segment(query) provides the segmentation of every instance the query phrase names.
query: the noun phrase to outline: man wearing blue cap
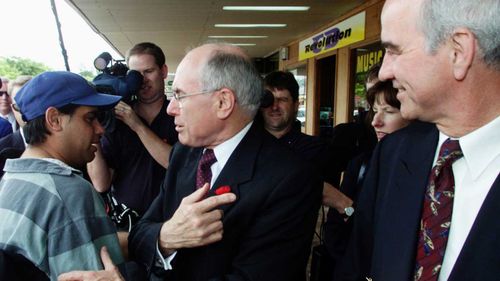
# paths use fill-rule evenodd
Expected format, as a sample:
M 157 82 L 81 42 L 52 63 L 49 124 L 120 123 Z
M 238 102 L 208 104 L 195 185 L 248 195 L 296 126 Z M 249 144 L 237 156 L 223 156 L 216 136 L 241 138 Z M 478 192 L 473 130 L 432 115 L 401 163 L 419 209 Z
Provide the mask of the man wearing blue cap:
M 107 216 L 101 199 L 90 183 L 82 177 L 82 172 L 77 170 L 93 159 L 96 151 L 94 144 L 98 143 L 104 131 L 98 120 L 100 111 L 111 108 L 119 102 L 120 97 L 97 93 L 87 81 L 78 75 L 68 72 L 46 72 L 35 77 L 19 91 L 15 98 L 16 103 L 26 124 L 23 128 L 28 145 L 21 158 L 6 160 L 4 176 L 0 183 L 0 250 L 23 255 L 53 280 L 61 273 L 77 269 L 92 270 L 102 269 L 99 253 L 102 246 L 106 246 L 114 263 L 119 265 L 123 262 L 115 227 Z

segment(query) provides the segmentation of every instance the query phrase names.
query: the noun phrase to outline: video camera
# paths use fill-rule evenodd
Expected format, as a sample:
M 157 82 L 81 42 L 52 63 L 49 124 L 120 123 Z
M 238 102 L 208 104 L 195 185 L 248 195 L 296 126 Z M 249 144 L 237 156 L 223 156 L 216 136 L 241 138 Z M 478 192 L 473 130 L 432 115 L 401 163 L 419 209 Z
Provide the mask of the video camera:
M 136 99 L 137 93 L 141 89 L 143 81 L 143 77 L 140 72 L 133 70 L 129 70 L 127 66 L 123 63 L 125 60 L 113 60 L 112 56 L 107 52 L 102 52 L 94 61 L 94 65 L 96 69 L 100 71 L 100 72 L 92 81 L 96 88 L 97 92 L 108 94 L 121 96 L 123 101 L 129 104 Z M 104 126 L 107 131 L 113 131 L 115 126 L 115 119 L 114 112 L 110 111 L 104 118 Z

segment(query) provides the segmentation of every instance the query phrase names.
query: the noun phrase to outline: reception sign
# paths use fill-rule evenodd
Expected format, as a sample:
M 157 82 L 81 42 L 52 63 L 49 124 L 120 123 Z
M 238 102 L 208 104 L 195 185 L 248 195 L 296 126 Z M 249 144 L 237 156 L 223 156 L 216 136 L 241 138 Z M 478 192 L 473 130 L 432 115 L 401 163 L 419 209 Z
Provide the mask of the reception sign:
M 302 60 L 316 56 L 332 50 L 347 46 L 356 42 L 364 40 L 365 36 L 365 19 L 366 13 L 362 12 L 341 22 L 334 26 L 329 28 L 324 31 L 314 35 L 300 42 L 299 47 L 299 60 Z

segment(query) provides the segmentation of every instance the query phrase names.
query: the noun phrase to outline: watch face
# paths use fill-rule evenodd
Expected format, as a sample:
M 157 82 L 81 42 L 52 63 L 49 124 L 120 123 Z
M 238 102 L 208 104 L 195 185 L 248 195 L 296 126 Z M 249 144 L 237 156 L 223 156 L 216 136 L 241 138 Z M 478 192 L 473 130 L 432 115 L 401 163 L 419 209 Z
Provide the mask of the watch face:
M 352 207 L 346 207 L 344 210 L 346 215 L 350 217 L 354 212 L 354 208 Z

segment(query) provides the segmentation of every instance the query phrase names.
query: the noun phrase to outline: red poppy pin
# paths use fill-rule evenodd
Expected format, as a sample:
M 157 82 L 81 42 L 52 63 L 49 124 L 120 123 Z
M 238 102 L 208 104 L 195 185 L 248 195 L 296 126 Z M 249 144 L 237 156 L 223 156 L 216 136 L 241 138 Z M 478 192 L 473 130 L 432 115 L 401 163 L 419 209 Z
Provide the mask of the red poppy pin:
M 216 189 L 215 192 L 216 195 L 219 195 L 231 192 L 231 190 L 230 186 L 226 185 L 222 186 L 221 186 Z

